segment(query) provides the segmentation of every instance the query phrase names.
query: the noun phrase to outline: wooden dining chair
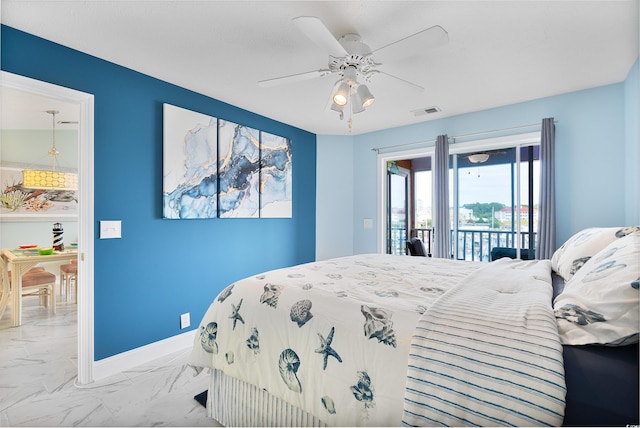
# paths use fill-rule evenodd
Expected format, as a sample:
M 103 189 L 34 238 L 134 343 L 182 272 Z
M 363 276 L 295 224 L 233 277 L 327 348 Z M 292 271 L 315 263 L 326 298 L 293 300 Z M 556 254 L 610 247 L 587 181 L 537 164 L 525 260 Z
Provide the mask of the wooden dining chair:
M 71 284 L 73 282 L 75 290 L 75 303 L 77 303 L 78 282 L 77 279 L 77 259 L 71 259 L 69 264 L 64 264 L 60 266 L 60 293 L 62 296 L 62 291 L 64 287 L 66 295 L 66 299 L 68 302 L 70 298 Z
M 52 315 L 56 313 L 56 277 L 53 273 L 48 272 L 41 268 L 35 268 L 30 270 L 22 276 L 22 296 L 39 296 L 43 305 L 48 307 Z M 0 257 L 0 268 L 2 271 L 2 287 L 3 293 L 2 297 L 4 300 L 5 291 L 8 285 L 10 288 L 12 281 L 11 274 L 8 270 L 5 260 Z M 7 297 L 8 300 L 8 292 Z

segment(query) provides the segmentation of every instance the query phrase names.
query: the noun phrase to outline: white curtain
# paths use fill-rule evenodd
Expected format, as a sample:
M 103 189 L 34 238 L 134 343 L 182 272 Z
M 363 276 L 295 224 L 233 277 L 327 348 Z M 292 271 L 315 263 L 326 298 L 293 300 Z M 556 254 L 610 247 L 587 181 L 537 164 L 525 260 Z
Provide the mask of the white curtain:
M 441 135 L 437 137 L 435 149 L 434 176 L 435 198 L 434 233 L 434 247 L 433 256 L 439 258 L 451 258 L 450 231 L 449 206 L 449 160 L 448 139 L 447 135 Z
M 556 226 L 555 209 L 555 175 L 554 171 L 555 157 L 554 153 L 555 147 L 555 131 L 554 118 L 545 118 L 542 122 L 540 153 L 540 185 L 539 216 L 537 236 L 536 255 L 536 259 L 550 259 L 555 251 Z

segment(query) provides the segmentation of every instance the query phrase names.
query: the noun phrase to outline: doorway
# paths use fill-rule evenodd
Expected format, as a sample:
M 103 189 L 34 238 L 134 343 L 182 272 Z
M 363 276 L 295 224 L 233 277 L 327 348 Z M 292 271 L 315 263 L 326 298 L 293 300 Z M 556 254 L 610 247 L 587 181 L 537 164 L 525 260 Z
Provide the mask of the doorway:
M 78 221 L 78 282 L 83 285 L 78 290 L 78 323 L 77 327 L 78 335 L 78 384 L 92 383 L 93 379 L 94 347 L 93 309 L 94 235 L 94 150 L 93 128 L 94 124 L 94 100 L 93 95 L 29 78 L 11 73 L 0 71 L 0 91 L 4 88 L 8 88 L 34 95 L 77 104 L 79 108 L 78 143 L 78 164 L 79 186 L 77 195 L 79 200 Z

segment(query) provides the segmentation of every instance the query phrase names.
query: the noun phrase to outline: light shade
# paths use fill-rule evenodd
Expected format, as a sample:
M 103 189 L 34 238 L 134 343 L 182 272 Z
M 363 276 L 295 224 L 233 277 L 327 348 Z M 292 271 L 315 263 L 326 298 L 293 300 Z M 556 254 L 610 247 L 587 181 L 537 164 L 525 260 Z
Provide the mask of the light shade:
M 472 163 L 483 163 L 487 161 L 489 157 L 489 154 L 485 153 L 476 153 L 468 156 L 469 161 Z
M 343 81 L 339 86 L 337 91 L 334 93 L 333 98 L 333 102 L 339 106 L 343 106 L 347 104 L 348 100 L 348 96 L 350 88 L 348 84 L 347 83 Z
M 332 101 L 330 109 L 339 112 L 343 112 L 344 107 L 343 105 L 339 105 Z
M 33 170 L 25 169 L 23 172 L 23 187 L 27 188 L 36 189 L 61 190 L 77 190 L 78 186 L 78 178 L 77 174 L 68 172 L 45 170 Z
M 351 109 L 352 113 L 356 114 L 365 111 L 365 109 L 362 104 L 363 104 L 355 88 L 351 96 Z
M 375 101 L 375 99 L 371 93 L 366 85 L 362 84 L 357 87 L 356 94 L 361 107 L 365 109 L 371 106 Z

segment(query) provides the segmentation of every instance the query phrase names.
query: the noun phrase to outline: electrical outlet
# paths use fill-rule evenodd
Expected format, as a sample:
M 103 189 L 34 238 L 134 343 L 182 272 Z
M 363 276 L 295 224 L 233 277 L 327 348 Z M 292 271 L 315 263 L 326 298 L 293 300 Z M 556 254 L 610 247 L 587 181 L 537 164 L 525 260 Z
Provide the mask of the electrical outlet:
M 180 328 L 182 329 L 186 328 L 190 326 L 190 313 L 185 313 L 180 315 Z

